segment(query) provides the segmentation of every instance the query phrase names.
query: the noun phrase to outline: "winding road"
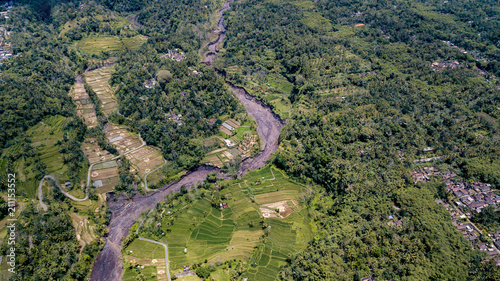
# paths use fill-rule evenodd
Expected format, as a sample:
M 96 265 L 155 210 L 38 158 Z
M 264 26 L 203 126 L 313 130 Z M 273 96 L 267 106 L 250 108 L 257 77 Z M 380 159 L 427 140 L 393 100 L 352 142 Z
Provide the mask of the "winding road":
M 157 189 L 152 189 L 148 188 L 147 180 L 147 176 L 152 173 L 156 171 L 161 168 L 167 164 L 167 162 L 168 161 L 164 160 L 164 164 L 158 167 L 146 174 L 144 178 L 145 184 L 145 190 L 148 191 L 154 191 Z
M 51 179 L 63 194 L 69 198 L 75 201 L 80 202 L 84 201 L 88 199 L 88 191 L 90 186 L 92 169 L 94 165 L 110 161 L 111 160 L 115 160 L 119 158 L 124 155 L 134 152 L 146 145 L 146 143 L 142 138 L 139 133 L 139 137 L 142 143 L 141 145 L 135 148 L 120 155 L 114 157 L 107 160 L 94 163 L 90 165 L 88 171 L 86 188 L 85 193 L 85 197 L 81 199 L 73 196 L 61 188 L 59 184 L 57 179 L 52 175 L 45 175 L 40 182 L 38 189 L 38 195 L 39 203 L 46 212 L 48 209 L 47 205 L 43 201 L 43 190 L 42 186 L 45 179 Z M 147 183 L 146 176 L 153 172 L 157 170 L 162 167 L 167 163 L 165 159 L 165 163 L 159 167 L 148 173 L 145 177 L 146 182 L 145 186 L 147 191 L 153 191 L 147 188 Z
M 189 172 L 178 181 L 162 187 L 152 193 L 144 195 L 135 194 L 131 199 L 124 194 L 117 195 L 111 192 L 107 194 L 107 201 L 111 214 L 105 246 L 99 254 L 92 270 L 90 280 L 101 281 L 122 280 L 123 266 L 121 249 L 122 241 L 127 235 L 131 226 L 135 223 L 140 214 L 155 207 L 158 203 L 163 202 L 168 194 L 180 191 L 181 187 L 191 188 L 202 182 L 209 173 L 217 172 L 219 178 L 226 179 L 230 176 L 222 173 L 220 169 L 206 165 L 202 165 Z M 243 104 L 249 114 L 257 123 L 257 131 L 262 141 L 262 150 L 254 157 L 245 159 L 237 173 L 241 176 L 250 170 L 263 167 L 278 147 L 279 136 L 284 123 L 268 106 L 250 95 L 245 89 L 233 85 L 226 81 L 230 89 Z M 211 66 L 216 53 L 225 36 L 226 28 L 224 24 L 223 13 L 230 8 L 232 0 L 228 0 L 219 12 L 219 28 L 220 32 L 217 40 L 207 45 L 210 51 L 205 54 L 204 63 Z M 153 243 L 162 244 L 151 240 L 144 240 Z
M 164 247 L 165 251 L 165 256 L 166 256 L 165 260 L 166 270 L 167 280 L 170 281 L 171 281 L 170 272 L 169 274 L 168 257 L 168 249 L 166 244 L 156 241 L 145 238 L 139 236 L 139 231 L 142 225 L 152 211 L 152 209 L 146 216 L 144 220 L 143 220 L 138 228 L 137 227 L 136 234 L 138 239 L 156 244 L 161 245 Z

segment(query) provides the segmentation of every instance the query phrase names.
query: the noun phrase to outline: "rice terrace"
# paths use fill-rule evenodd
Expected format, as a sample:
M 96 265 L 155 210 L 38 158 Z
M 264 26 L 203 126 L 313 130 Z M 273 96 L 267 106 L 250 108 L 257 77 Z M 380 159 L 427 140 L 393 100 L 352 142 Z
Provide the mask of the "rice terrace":
M 193 189 L 183 196 L 174 197 L 150 212 L 139 232 L 140 236 L 167 243 L 171 273 L 182 272 L 182 268 L 196 264 L 221 264 L 238 259 L 251 268 L 242 276 L 253 280 L 274 280 L 287 256 L 303 249 L 312 236 L 311 223 L 307 210 L 301 201 L 301 196 L 308 188 L 289 179 L 279 170 L 271 166 L 266 167 L 249 173 L 241 179 L 222 183 L 219 189 L 212 183 L 209 188 L 205 183 L 200 189 Z M 137 243 L 144 243 L 135 239 L 125 250 L 126 255 L 137 252 Z M 157 251 L 142 251 L 141 258 L 158 259 Z M 182 277 L 177 280 L 192 280 Z

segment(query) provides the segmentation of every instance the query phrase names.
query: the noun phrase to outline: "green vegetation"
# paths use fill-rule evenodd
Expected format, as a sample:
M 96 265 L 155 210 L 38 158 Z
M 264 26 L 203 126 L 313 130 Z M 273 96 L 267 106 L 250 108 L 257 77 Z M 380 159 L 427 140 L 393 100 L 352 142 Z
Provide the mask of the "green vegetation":
M 431 157 L 443 157 L 432 165 L 455 171 L 463 180 L 488 182 L 497 190 L 500 183 L 500 97 L 500 32 L 498 1 L 385 0 L 379 1 L 331 0 L 245 0 L 232 2 L 232 8 L 225 13 L 226 37 L 214 64 L 232 84 L 241 85 L 287 120 L 273 164 L 237 180 L 219 183 L 220 189 L 215 188 L 213 177 L 199 188 L 170 195 L 167 201 L 158 205 L 141 229 L 142 235 L 168 242 L 173 267 L 194 263 L 203 276 L 215 279 L 244 278 L 264 280 L 319 280 L 323 279 L 356 280 L 369 276 L 390 280 L 500 280 L 500 270 L 480 252 L 474 251 L 450 222 L 449 214 L 433 200 L 448 196 L 436 182 L 415 187 L 410 171 L 424 164 L 415 164 L 415 160 Z M 214 14 L 222 5 L 222 0 L 145 1 L 48 1 L 20 0 L 0 24 L 11 33 L 13 57 L 2 61 L 0 88 L 0 169 L 17 173 L 17 198 L 25 210 L 20 217 L 18 262 L 21 273 L 10 280 L 87 279 L 109 216 L 103 197 L 91 192 L 91 201 L 70 203 L 49 180 L 41 187 L 50 209 L 45 213 L 35 211 L 36 188 L 43 175 L 53 174 L 61 184 L 70 179 L 74 195 L 82 197 L 88 165 L 80 148 L 85 138 L 96 138 L 99 147 L 117 155 L 118 149 L 109 144 L 101 128 L 109 119 L 141 135 L 147 143 L 159 147 L 168 163 L 149 179 L 158 186 L 207 161 L 233 174 L 242 158 L 229 159 L 220 143 L 228 138 L 238 145 L 255 132 L 243 109 L 212 68 L 198 64 L 206 43 L 216 38 Z M 87 130 L 69 94 L 77 74 L 84 74 L 89 80 L 86 89 L 95 106 L 100 125 Z M 120 181 L 115 190 L 136 193 L 130 168 L 143 169 L 123 156 L 117 164 Z M 156 266 L 125 265 L 124 280 L 155 280 Z M 126 248 L 148 260 L 161 252 L 156 246 L 128 238 Z M 489 229 L 498 229 L 499 211 L 488 207 L 472 220 Z M 219 130 L 221 122 L 235 118 L 243 123 L 232 136 Z M 114 67 L 97 70 L 94 77 L 87 70 L 114 63 Z M 6 181 L 0 176 L 0 190 L 5 198 Z M 400 226 L 388 221 L 389 214 L 399 219 Z M 320 185 L 309 189 L 294 181 Z M 108 101 L 100 103 L 98 99 L 111 92 Z M 171 59 L 173 49 L 183 54 Z M 4 254 L 7 247 L 4 239 L 1 247 Z M 3 224 L 0 235 L 8 234 Z M 218 207 L 225 201 L 229 208 Z
M 20 142 L 5 149 L 2 158 L 4 165 L 17 174 L 17 186 L 22 196 L 34 198 L 36 188 L 43 175 L 49 174 L 56 177 L 62 186 L 66 180 L 71 180 L 71 189 L 76 187 L 79 188 L 86 183 L 88 165 L 84 160 L 80 147 L 83 134 L 81 121 L 73 118 L 67 118 L 60 116 L 53 116 L 45 119 L 25 132 L 23 137 Z
M 85 246 L 82 250 L 82 259 L 78 259 L 78 243 L 65 204 L 61 204 L 53 202 L 48 212 L 44 213 L 36 211 L 35 206 L 30 204 L 21 215 L 16 225 L 16 264 L 16 274 L 11 275 L 9 280 L 49 280 L 69 278 L 76 280 L 85 280 L 92 265 L 92 261 L 97 255 L 102 245 L 93 242 Z M 10 247 L 7 243 L 3 243 L 0 250 L 4 256 Z
M 216 124 L 210 125 L 206 122 L 212 118 L 217 119 L 225 115 L 233 116 L 244 111 L 236 100 L 228 91 L 221 78 L 217 76 L 213 70 L 203 65 L 196 66 L 197 71 L 202 71 L 203 75 L 195 75 L 188 67 L 192 65 L 189 59 L 179 62 L 166 58 L 159 57 L 175 45 L 166 46 L 162 41 L 152 41 L 144 45 L 136 51 L 124 53 L 120 58 L 117 64 L 116 71 L 112 77 L 112 85 L 119 85 L 116 95 L 119 100 L 119 112 L 130 119 L 133 129 L 139 131 L 147 143 L 161 148 L 165 159 L 185 168 L 190 169 L 199 165 L 206 151 L 201 140 L 217 133 L 219 128 Z M 158 75 L 163 69 L 170 72 L 173 78 L 148 89 L 142 84 Z M 172 116 L 180 119 L 178 124 Z
M 415 190 L 410 173 L 416 160 L 436 156 L 444 157 L 438 164 L 458 172 L 469 181 L 480 180 L 499 185 L 494 162 L 498 163 L 499 116 L 498 78 L 484 70 L 494 69 L 499 56 L 498 32 L 493 31 L 498 21 L 493 1 L 484 1 L 480 6 L 461 0 L 444 4 L 440 1 L 425 1 L 425 6 L 418 1 L 378 1 L 374 4 L 363 1 L 247 1 L 234 2 L 231 12 L 227 14 L 228 31 L 222 55 L 216 63 L 218 68 L 225 69 L 229 80 L 244 87 L 264 100 L 272 93 L 291 103 L 288 125 L 283 130 L 275 164 L 290 174 L 307 181 L 312 180 L 324 187 L 327 193 L 310 197 L 307 202 L 315 209 L 313 217 L 320 227 L 307 250 L 290 258 L 281 278 L 287 280 L 341 279 L 350 280 L 372 276 L 377 279 L 410 280 L 478 280 L 498 278 L 498 269 L 488 272 L 489 263 L 481 264 L 479 256 L 453 227 L 447 213 L 432 201 L 438 195 L 438 188 Z M 293 86 L 289 92 L 276 91 L 268 80 L 282 76 Z M 388 226 L 385 217 L 395 213 L 403 222 L 403 228 Z M 486 222 L 497 216 L 490 215 L 480 219 Z M 432 152 L 424 152 L 425 147 L 433 147 Z M 478 25 L 470 24 L 472 19 L 478 20 Z M 485 37 L 476 35 L 486 30 Z
M 207 182 L 200 188 L 183 194 L 170 195 L 166 203 L 159 204 L 146 220 L 139 234 L 168 244 L 170 267 L 175 268 L 192 264 L 206 264 L 211 268 L 210 273 L 215 267 L 222 269 L 224 264 L 232 260 L 238 260 L 246 264 L 246 272 L 242 276 L 247 277 L 266 276 L 272 280 L 277 277 L 280 267 L 284 265 L 288 255 L 299 252 L 306 246 L 312 235 L 310 218 L 307 209 L 298 202 L 306 187 L 291 181 L 281 171 L 269 167 L 250 173 L 241 180 L 220 183 L 221 189 L 215 188 L 213 183 Z M 283 219 L 273 210 L 275 216 L 266 218 L 261 215 L 270 199 L 262 201 L 259 196 L 271 195 L 272 202 L 295 200 L 296 204 Z M 125 254 L 134 255 L 137 250 L 139 257 L 153 259 L 155 251 L 146 245 L 133 247 L 136 240 L 126 248 Z M 219 208 L 222 203 L 227 203 L 228 208 Z M 217 274 L 226 275 L 223 271 Z M 133 253 L 128 252 L 132 249 Z
M 124 46 L 122 42 L 119 37 L 99 37 L 88 37 L 78 41 L 75 44 L 81 51 L 90 53 L 91 54 L 98 54 L 102 52 L 115 52 L 123 50 Z

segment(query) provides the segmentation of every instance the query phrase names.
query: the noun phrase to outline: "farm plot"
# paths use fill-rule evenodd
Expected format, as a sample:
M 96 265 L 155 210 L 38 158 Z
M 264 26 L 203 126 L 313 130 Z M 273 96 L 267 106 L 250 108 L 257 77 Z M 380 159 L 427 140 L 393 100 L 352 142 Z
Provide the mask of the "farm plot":
M 68 131 L 63 130 L 67 124 L 74 119 L 61 116 L 53 116 L 44 119 L 37 124 L 26 131 L 25 135 L 27 139 L 31 140 L 31 145 L 35 153 L 40 156 L 40 162 L 46 167 L 44 172 L 55 176 L 60 183 L 64 183 L 65 181 L 70 179 L 73 174 L 67 164 L 63 161 L 64 156 L 57 142 L 62 140 L 65 133 L 69 135 L 74 134 L 72 130 Z M 16 179 L 18 190 L 23 196 L 36 198 L 36 191 L 39 181 L 36 177 L 35 162 L 20 157 L 9 164 L 16 174 Z M 80 179 L 79 183 L 73 182 L 72 185 L 80 187 L 87 178 L 88 166 L 82 162 L 82 167 L 77 171 Z M 18 142 L 13 144 L 7 149 L 2 153 L 19 153 L 26 148 L 22 142 Z M 7 164 L 7 158 L 0 160 L 0 166 Z
M 152 147 L 144 146 L 126 155 L 126 157 L 130 162 L 134 170 L 143 180 L 145 175 L 154 169 L 164 164 L 164 160 L 161 151 Z
M 107 192 L 112 191 L 115 186 L 120 182 L 118 170 L 115 160 L 110 162 L 106 162 L 104 166 L 100 164 L 94 166 L 91 172 L 91 179 L 95 186 L 98 193 L 103 193 Z M 102 167 L 112 166 L 107 168 Z M 115 162 L 114 164 L 111 162 Z
M 141 147 L 144 144 L 139 135 L 131 132 L 125 127 L 112 124 L 108 124 L 108 127 L 106 131 L 106 137 L 110 143 L 114 145 L 120 154 L 125 154 L 125 157 L 130 161 L 131 167 L 131 172 L 136 174 L 143 179 L 146 174 L 159 167 L 165 163 L 161 151 L 158 149 L 145 145 Z M 157 176 L 158 180 L 162 178 L 162 176 Z
M 71 215 L 72 223 L 75 229 L 76 235 L 77 240 L 79 241 L 79 245 L 81 246 L 81 249 L 95 239 L 94 228 L 94 226 L 91 226 L 87 218 L 88 217 L 81 216 L 75 213 L 71 213 Z
M 126 48 L 130 50 L 135 50 L 137 49 L 148 40 L 147 39 L 145 36 L 141 35 L 136 35 L 136 36 L 128 38 L 126 37 L 121 39 L 124 46 Z
M 151 280 L 166 281 L 167 279 L 165 263 L 165 255 L 163 247 L 151 247 L 151 243 L 139 240 L 136 240 L 125 250 L 124 261 L 125 268 L 123 276 L 123 280 L 129 280 L 136 281 L 138 277 L 138 272 L 142 273 L 145 277 L 148 276 Z M 145 257 L 141 252 L 149 251 L 149 257 Z M 155 258 L 161 254 L 162 258 Z M 149 276 L 145 274 L 150 273 Z M 159 246 L 154 244 L 153 244 L 155 246 Z M 144 257 L 137 257 L 142 256 Z
M 166 241 L 168 241 L 168 247 L 171 265 L 173 268 L 206 259 L 213 259 L 217 253 L 225 250 L 231 241 L 232 235 L 235 228 L 234 222 L 231 218 L 233 213 L 227 209 L 222 211 L 213 207 L 207 199 L 196 200 L 196 203 L 192 205 L 177 218 L 174 226 L 169 231 L 165 229 L 167 234 Z M 166 221 L 170 220 L 167 216 Z M 167 225 L 166 222 L 161 225 Z
M 112 113 L 118 111 L 118 104 L 116 100 L 114 93 L 114 89 L 110 86 L 109 81 L 111 74 L 114 69 L 112 66 L 106 66 L 90 71 L 85 72 L 84 75 L 86 81 L 96 94 L 100 100 L 104 114 L 109 116 Z
M 243 124 L 234 119 L 229 119 L 223 122 L 223 126 L 220 127 L 220 135 L 211 137 L 204 140 L 204 145 L 208 148 L 214 149 L 206 154 L 202 162 L 214 166 L 221 168 L 232 160 L 239 156 L 244 159 L 244 158 L 252 156 L 257 153 L 255 148 L 258 148 L 259 140 L 259 136 L 252 127 L 250 121 L 248 121 Z
M 85 123 L 88 128 L 92 128 L 98 125 L 98 123 L 94 106 L 89 96 L 86 92 L 82 81 L 78 81 L 82 78 L 79 76 L 73 88 L 70 92 L 70 96 L 75 104 L 77 108 L 77 116 L 82 117 Z
M 286 264 L 286 258 L 290 255 L 304 249 L 312 237 L 312 233 L 310 229 L 310 220 L 307 213 L 305 209 L 300 212 L 295 213 L 286 219 L 270 218 L 266 220 L 270 228 L 268 228 L 268 237 L 266 243 L 261 243 L 249 261 L 254 267 L 242 275 L 252 280 L 275 280 L 282 266 Z
M 115 125 L 109 123 L 105 133 L 108 140 L 116 148 L 120 154 L 124 154 L 133 150 L 141 146 L 142 142 L 139 135 L 135 134 L 131 132 L 127 128 L 123 126 Z
M 285 263 L 286 257 L 303 249 L 312 236 L 308 211 L 299 205 L 298 199 L 305 188 L 288 180 L 280 171 L 270 167 L 247 174 L 242 180 L 238 181 L 227 188 L 216 192 L 212 199 L 202 198 L 189 203 L 182 208 L 164 217 L 161 224 L 166 236 L 163 242 L 168 243 L 169 257 L 171 268 L 175 268 L 204 261 L 204 260 L 222 262 L 226 260 L 238 259 L 252 265 L 244 277 L 248 277 L 252 280 L 274 280 Z M 259 189 L 259 195 L 271 195 L 269 199 L 256 200 L 250 188 Z M 229 206 L 224 209 L 214 208 L 211 202 L 218 204 L 217 197 Z M 262 217 L 262 208 L 268 209 L 275 213 L 275 217 Z M 268 227 L 264 230 L 261 223 L 265 223 Z M 276 187 L 281 193 L 276 194 Z M 271 182 L 273 187 L 267 187 Z
M 236 131 L 236 129 L 240 126 L 240 122 L 239 122 L 234 119 L 229 119 L 225 121 L 224 121 L 220 127 L 219 130 L 229 136 L 233 135 Z
M 90 164 L 101 162 L 108 160 L 114 157 L 115 156 L 105 150 L 102 150 L 98 144 L 96 139 L 94 138 L 87 138 L 82 145 L 81 148 L 85 155 L 89 161 Z
M 102 52 L 117 52 L 123 50 L 125 46 L 120 38 L 116 36 L 110 36 L 102 37 L 94 36 L 92 37 L 88 37 L 80 40 L 75 43 L 82 51 L 92 54 L 98 54 Z

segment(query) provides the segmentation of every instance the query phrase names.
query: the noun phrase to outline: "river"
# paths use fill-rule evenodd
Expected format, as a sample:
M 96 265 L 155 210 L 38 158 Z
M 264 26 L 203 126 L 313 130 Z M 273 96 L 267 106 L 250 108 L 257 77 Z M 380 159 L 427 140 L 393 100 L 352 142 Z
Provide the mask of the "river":
M 170 192 L 179 192 L 182 185 L 191 188 L 204 180 L 209 173 L 217 172 L 220 178 L 228 178 L 219 169 L 211 166 L 203 165 L 189 172 L 177 182 L 165 186 L 152 193 L 145 195 L 137 194 L 130 198 L 123 194 L 118 195 L 111 193 L 107 193 L 107 202 L 112 214 L 108 228 L 108 234 L 106 238 L 106 244 L 99 254 L 93 268 L 90 280 L 100 281 L 105 280 L 122 280 L 123 266 L 121 249 L 122 241 L 128 234 L 130 228 L 136 221 L 140 214 L 155 207 L 157 203 L 161 203 Z M 279 136 L 284 123 L 267 105 L 248 94 L 244 88 L 236 86 L 226 81 L 229 88 L 245 107 L 248 113 L 257 122 L 257 130 L 262 142 L 262 150 L 254 157 L 245 159 L 242 163 L 238 172 L 239 177 L 249 171 L 263 167 L 278 147 Z M 220 31 L 216 40 L 208 44 L 208 51 L 205 55 L 203 63 L 211 66 L 215 57 L 224 39 L 226 31 L 223 15 L 224 11 L 229 10 L 232 0 L 228 0 L 218 12 L 219 16 L 218 25 Z M 222 76 L 221 71 L 216 71 Z

